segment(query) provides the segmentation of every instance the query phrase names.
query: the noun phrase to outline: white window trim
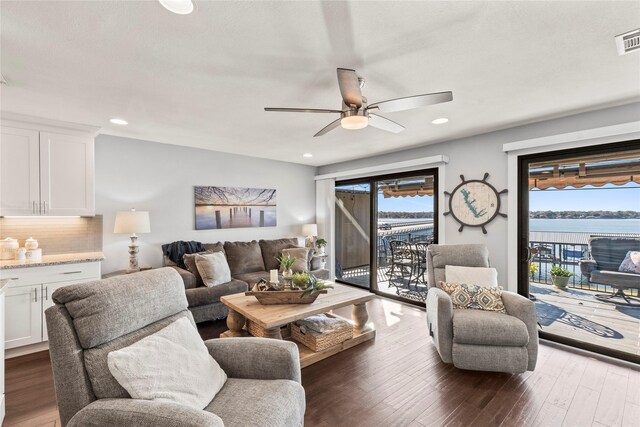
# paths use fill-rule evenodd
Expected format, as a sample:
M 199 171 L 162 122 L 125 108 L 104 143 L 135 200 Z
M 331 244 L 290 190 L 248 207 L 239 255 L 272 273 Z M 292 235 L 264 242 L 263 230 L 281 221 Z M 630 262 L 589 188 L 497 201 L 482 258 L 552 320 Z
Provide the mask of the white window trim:
M 439 243 L 445 243 L 445 224 L 442 213 L 445 206 L 445 165 L 450 161 L 447 155 L 436 155 L 410 160 L 390 163 L 368 167 L 335 172 L 315 176 L 317 187 L 316 210 L 316 218 L 319 229 L 323 230 L 324 235 L 329 236 L 327 251 L 329 255 L 327 261 L 327 267 L 330 271 L 331 280 L 334 280 L 335 269 L 333 255 L 335 251 L 335 207 L 334 202 L 335 190 L 326 196 L 332 200 L 323 200 L 320 194 L 325 192 L 320 190 L 321 186 L 327 185 L 335 187 L 336 178 L 343 179 L 353 179 L 385 174 L 390 174 L 432 168 L 438 168 L 438 199 L 439 203 L 438 210 L 439 214 L 438 223 L 438 237 Z
M 442 164 L 446 164 L 450 161 L 447 155 L 436 155 L 422 158 L 408 160 L 361 168 L 334 172 L 315 176 L 315 180 L 332 179 L 353 179 L 378 175 L 396 173 L 429 168 Z

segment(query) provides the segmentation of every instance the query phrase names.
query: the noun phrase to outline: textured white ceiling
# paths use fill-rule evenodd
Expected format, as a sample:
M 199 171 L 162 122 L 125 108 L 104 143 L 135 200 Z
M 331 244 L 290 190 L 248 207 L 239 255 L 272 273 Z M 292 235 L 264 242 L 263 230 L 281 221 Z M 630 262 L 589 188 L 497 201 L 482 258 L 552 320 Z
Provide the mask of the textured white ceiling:
M 12 2 L 1 1 L 1 71 L 10 85 L 1 87 L 1 110 L 99 126 L 104 133 L 301 163 L 321 165 L 457 138 L 583 111 L 640 100 L 640 52 L 618 57 L 613 36 L 639 27 L 640 2 L 477 2 L 196 2 L 196 11 L 187 17 L 171 14 L 154 1 Z M 331 115 L 270 113 L 262 111 L 264 106 L 285 107 L 341 108 L 335 68 L 355 68 L 367 81 L 364 91 L 370 102 L 422 93 L 452 90 L 454 102 L 386 115 L 408 128 L 398 135 L 371 128 L 358 131 L 337 130 L 317 139 L 311 136 L 335 118 Z M 125 128 L 108 123 L 111 117 L 123 117 L 131 123 Z M 450 118 L 449 124 L 435 126 L 430 121 L 441 116 Z M 300 157 L 305 151 L 315 154 L 310 160 Z

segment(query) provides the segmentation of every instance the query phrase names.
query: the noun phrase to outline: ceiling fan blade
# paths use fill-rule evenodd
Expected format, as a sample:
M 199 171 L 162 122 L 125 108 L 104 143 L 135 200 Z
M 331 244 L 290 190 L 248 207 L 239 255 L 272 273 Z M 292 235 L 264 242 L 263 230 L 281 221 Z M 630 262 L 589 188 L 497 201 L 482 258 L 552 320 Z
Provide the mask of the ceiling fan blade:
M 319 109 L 297 108 L 281 108 L 265 107 L 263 110 L 271 112 L 293 112 L 316 113 L 341 113 L 341 110 L 323 109 Z
M 401 132 L 406 128 L 401 125 L 391 120 L 381 116 L 374 114 L 369 113 L 369 125 L 376 128 L 390 132 L 395 133 L 399 133 Z
M 341 118 L 338 118 L 338 119 L 332 122 L 323 128 L 318 132 L 313 136 L 315 137 L 321 136 L 329 132 L 339 126 Z
M 355 70 L 341 68 L 337 68 L 337 74 L 340 91 L 344 102 L 347 106 L 355 105 L 359 109 L 362 105 L 362 95 L 360 87 L 360 83 L 356 74 Z
M 435 104 L 447 102 L 451 101 L 453 98 L 451 90 L 446 92 L 443 92 L 418 95 L 388 100 L 371 104 L 366 108 L 369 110 L 376 109 L 381 112 L 385 113 L 408 110 Z

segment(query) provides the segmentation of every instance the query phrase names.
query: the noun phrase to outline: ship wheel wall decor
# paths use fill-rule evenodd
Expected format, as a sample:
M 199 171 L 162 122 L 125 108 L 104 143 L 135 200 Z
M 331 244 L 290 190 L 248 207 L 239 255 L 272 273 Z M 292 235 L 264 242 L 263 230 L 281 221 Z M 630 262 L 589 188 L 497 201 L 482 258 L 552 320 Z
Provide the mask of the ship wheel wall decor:
M 501 203 L 500 196 L 507 193 L 507 189 L 498 192 L 492 185 L 487 182 L 489 175 L 487 172 L 481 180 L 465 180 L 464 176 L 460 175 L 462 182 L 450 193 L 445 191 L 444 194 L 449 197 L 449 211 L 443 213 L 446 215 L 451 215 L 460 225 L 459 232 L 462 232 L 465 226 L 472 227 L 481 227 L 484 234 L 488 234 L 485 226 L 499 215 L 506 218 L 508 215 L 500 212 Z

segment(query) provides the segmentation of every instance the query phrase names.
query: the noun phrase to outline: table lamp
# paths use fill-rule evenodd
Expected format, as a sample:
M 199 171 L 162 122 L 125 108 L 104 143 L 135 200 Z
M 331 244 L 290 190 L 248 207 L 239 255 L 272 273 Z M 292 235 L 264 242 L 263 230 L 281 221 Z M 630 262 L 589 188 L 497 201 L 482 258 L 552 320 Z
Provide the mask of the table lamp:
M 130 234 L 131 243 L 128 247 L 129 259 L 129 267 L 126 271 L 129 273 L 135 272 L 140 270 L 137 256 L 138 252 L 137 233 L 149 233 L 150 229 L 149 212 L 145 211 L 136 211 L 134 208 L 129 211 L 118 211 L 116 215 L 114 230 L 114 233 L 123 234 Z
M 305 246 L 313 248 L 314 246 L 314 239 L 317 235 L 318 233 L 317 228 L 317 224 L 304 224 L 302 228 L 302 234 L 306 237 L 305 242 Z

